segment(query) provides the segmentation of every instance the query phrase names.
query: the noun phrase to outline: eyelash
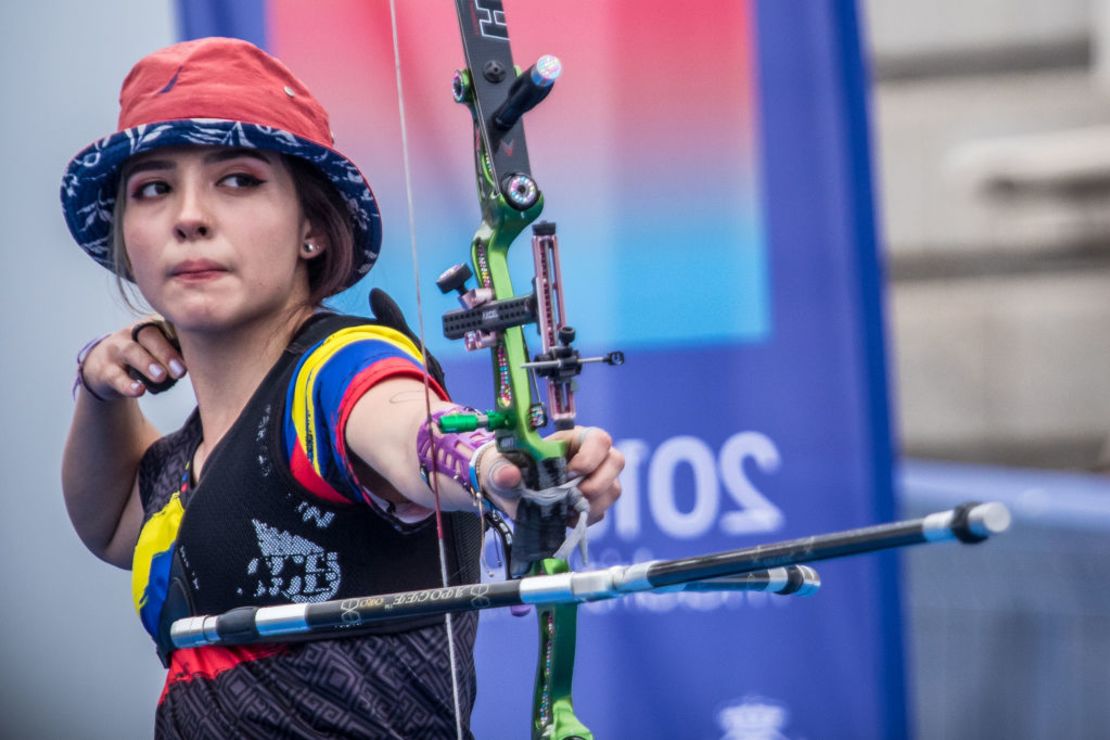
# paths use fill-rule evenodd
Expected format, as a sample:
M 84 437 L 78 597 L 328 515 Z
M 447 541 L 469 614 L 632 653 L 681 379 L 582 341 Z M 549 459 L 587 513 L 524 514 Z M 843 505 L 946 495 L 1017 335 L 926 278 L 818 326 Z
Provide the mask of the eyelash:
M 141 184 L 135 187 L 132 191 L 132 198 L 136 200 L 145 200 L 149 198 L 164 194 L 168 190 L 169 186 L 166 182 L 159 180 L 152 180 Z M 266 181 L 255 176 L 245 172 L 237 172 L 226 175 L 220 179 L 219 183 L 223 183 L 226 181 L 234 178 L 242 181 L 239 185 L 234 186 L 232 189 L 248 189 L 257 187 Z M 160 191 L 152 195 L 147 195 L 143 192 L 153 186 L 158 186 Z
M 245 186 L 252 188 L 261 185 L 264 181 L 256 176 L 243 172 L 229 174 L 220 180 L 222 182 L 231 178 L 238 178 L 245 181 Z
M 149 181 L 134 187 L 131 195 L 134 200 L 144 200 L 154 196 L 149 196 L 143 193 L 145 190 L 154 186 L 158 186 L 162 189 L 161 193 L 156 193 L 155 195 L 164 193 L 166 188 L 168 188 L 166 183 L 159 181 Z

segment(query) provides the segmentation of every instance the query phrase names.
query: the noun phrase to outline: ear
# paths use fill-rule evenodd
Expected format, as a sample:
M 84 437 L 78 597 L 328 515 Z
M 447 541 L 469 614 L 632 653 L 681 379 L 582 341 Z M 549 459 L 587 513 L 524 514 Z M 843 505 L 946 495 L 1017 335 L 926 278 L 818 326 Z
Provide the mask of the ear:
M 327 250 L 328 246 L 327 240 L 322 231 L 315 229 L 310 222 L 306 221 L 300 248 L 299 252 L 299 256 L 304 259 L 309 260 L 318 258 Z

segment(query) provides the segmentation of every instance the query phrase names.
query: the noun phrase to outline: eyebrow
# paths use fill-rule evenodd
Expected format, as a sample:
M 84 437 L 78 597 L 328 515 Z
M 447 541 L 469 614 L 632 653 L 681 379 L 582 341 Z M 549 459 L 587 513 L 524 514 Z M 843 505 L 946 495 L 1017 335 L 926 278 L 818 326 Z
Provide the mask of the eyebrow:
M 243 148 L 235 148 L 231 149 L 221 149 L 204 156 L 204 164 L 218 163 L 243 157 L 255 159 L 269 165 L 274 164 L 268 157 L 258 150 Z M 124 171 L 123 175 L 125 180 L 136 174 L 147 171 L 173 170 L 176 164 L 171 160 L 163 159 L 147 159 L 131 166 Z

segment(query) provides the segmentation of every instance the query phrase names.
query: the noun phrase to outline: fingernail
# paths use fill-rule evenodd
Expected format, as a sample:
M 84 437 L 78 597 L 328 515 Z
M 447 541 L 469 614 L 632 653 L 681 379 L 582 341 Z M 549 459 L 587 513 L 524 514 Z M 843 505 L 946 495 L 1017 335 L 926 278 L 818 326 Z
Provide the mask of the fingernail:
M 163 378 L 165 371 L 159 364 L 155 363 L 151 363 L 148 368 L 149 374 L 151 378 L 158 379 Z
M 169 362 L 170 373 L 176 378 L 182 377 L 185 373 L 185 368 L 178 360 L 174 359 Z
M 136 380 L 131 383 L 130 387 L 132 391 L 137 392 L 141 390 L 144 386 L 141 382 Z

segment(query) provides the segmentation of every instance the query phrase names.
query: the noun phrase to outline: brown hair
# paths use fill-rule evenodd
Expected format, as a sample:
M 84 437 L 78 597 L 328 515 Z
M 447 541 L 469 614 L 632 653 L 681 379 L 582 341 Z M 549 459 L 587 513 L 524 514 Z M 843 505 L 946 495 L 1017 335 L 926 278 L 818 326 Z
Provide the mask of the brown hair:
M 310 296 L 309 305 L 318 306 L 327 298 L 341 291 L 348 281 L 354 262 L 354 225 L 351 214 L 337 190 L 317 167 L 300 158 L 286 156 L 282 157 L 290 169 L 304 216 L 323 236 L 326 247 L 322 255 L 308 262 Z
M 120 176 L 116 190 L 116 194 L 109 236 L 110 240 L 111 254 L 117 289 L 126 306 L 136 313 L 143 313 L 142 308 L 136 304 L 136 297 L 142 298 L 134 284 L 129 257 L 124 242 L 122 225 L 127 202 L 126 183 L 126 177 Z
M 296 157 L 281 155 L 282 160 L 290 171 L 303 214 L 321 235 L 326 248 L 320 256 L 308 262 L 309 295 L 308 305 L 315 307 L 344 288 L 354 264 L 354 224 L 351 214 L 338 191 L 318 168 L 307 161 Z M 140 309 L 135 305 L 133 278 L 121 227 L 126 206 L 125 178 L 121 177 L 116 193 L 110 236 L 113 265 L 119 291 L 126 304 L 135 311 Z

